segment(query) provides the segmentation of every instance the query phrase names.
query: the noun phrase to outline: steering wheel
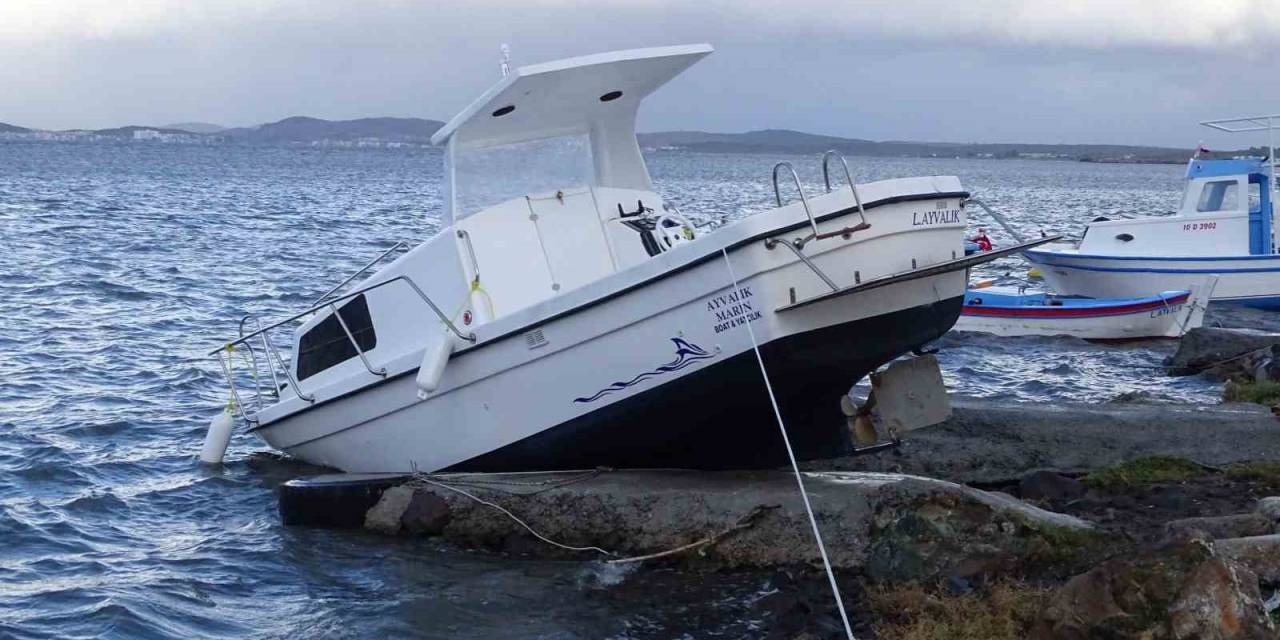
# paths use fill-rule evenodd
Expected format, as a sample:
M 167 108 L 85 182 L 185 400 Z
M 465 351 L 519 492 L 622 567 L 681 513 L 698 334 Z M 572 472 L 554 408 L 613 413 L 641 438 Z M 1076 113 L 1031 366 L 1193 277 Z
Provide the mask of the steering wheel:
M 680 213 L 667 212 L 657 218 L 655 224 L 655 230 L 665 246 L 669 248 L 694 240 L 696 236 L 696 229 L 692 223 Z

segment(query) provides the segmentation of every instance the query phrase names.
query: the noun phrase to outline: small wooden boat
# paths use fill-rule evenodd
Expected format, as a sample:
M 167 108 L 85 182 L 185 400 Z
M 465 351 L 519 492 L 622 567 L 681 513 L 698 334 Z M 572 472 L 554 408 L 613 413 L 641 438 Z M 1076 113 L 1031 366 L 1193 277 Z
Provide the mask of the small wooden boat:
M 1149 297 L 1100 299 L 1066 296 L 1044 293 L 1026 293 L 1005 289 L 969 289 L 966 294 L 961 317 L 954 327 L 958 330 L 984 332 L 1006 336 L 1033 335 L 1069 335 L 1087 339 L 1127 339 L 1157 337 L 1179 337 L 1189 330 L 1201 325 L 1206 304 L 1216 283 L 1215 277 L 1189 290 L 1163 292 Z

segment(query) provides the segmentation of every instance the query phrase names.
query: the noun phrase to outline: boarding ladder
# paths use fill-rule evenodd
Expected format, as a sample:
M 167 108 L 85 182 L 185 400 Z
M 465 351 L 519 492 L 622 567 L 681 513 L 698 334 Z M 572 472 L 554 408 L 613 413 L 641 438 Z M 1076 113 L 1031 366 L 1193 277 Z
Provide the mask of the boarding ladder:
M 866 219 L 864 207 L 847 161 L 843 155 L 833 150 L 829 150 L 822 155 L 822 171 L 826 193 L 832 193 L 830 163 L 832 159 L 838 159 L 846 176 L 846 181 L 852 195 L 860 216 L 860 222 L 854 226 L 824 233 L 820 232 L 795 168 L 790 162 L 783 161 L 776 164 L 772 172 L 772 183 L 777 207 L 785 206 L 780 192 L 779 179 L 780 171 L 785 170 L 791 175 L 811 230 L 810 235 L 792 240 L 773 238 L 766 240 L 765 245 L 770 250 L 777 246 L 783 246 L 790 250 L 798 259 L 815 273 L 833 291 L 837 291 L 841 288 L 824 272 L 815 265 L 803 252 L 804 247 L 811 242 L 837 237 L 848 239 L 853 233 L 871 228 Z

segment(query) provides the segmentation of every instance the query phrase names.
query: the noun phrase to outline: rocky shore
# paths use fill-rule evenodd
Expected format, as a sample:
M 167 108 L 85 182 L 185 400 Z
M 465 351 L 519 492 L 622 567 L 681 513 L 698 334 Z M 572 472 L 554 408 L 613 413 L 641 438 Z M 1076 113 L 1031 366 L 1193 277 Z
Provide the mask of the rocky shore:
M 885 454 L 808 462 L 803 478 L 858 636 L 887 639 L 968 638 L 1277 638 L 1273 614 L 1280 602 L 1280 424 L 1270 408 L 1246 402 L 1207 406 L 1143 404 L 1144 398 L 1093 405 L 1014 405 L 956 399 L 951 418 L 940 425 L 906 434 L 899 448 Z M 389 535 L 438 536 L 452 544 L 502 554 L 586 560 L 606 565 L 699 572 L 769 572 L 778 588 L 757 603 L 774 639 L 843 636 L 793 474 L 785 472 L 598 471 L 578 473 L 369 477 L 327 505 L 345 504 L 355 524 Z M 1224 350 L 1222 334 L 1193 338 L 1183 361 L 1236 378 L 1265 369 L 1274 336 L 1250 335 Z M 281 508 L 287 522 L 316 516 L 305 507 L 326 491 L 324 479 L 304 479 L 282 487 Z M 1231 350 L 1246 350 L 1245 367 L 1221 373 Z

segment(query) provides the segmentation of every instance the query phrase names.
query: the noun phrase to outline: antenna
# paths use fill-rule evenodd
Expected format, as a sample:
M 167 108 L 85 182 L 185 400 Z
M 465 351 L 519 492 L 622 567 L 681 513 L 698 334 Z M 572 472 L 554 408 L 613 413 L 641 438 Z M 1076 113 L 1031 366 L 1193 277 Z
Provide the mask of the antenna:
M 510 75 L 510 47 L 504 42 L 500 47 L 500 51 L 501 57 L 500 59 L 501 71 L 504 78 Z

